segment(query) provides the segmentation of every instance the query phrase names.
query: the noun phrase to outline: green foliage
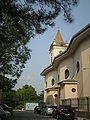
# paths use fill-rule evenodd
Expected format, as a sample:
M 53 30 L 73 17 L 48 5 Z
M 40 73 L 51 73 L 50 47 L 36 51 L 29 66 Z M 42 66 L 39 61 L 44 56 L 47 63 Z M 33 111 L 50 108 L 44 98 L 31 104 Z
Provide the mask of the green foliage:
M 22 86 L 24 87 L 18 89 L 16 93 L 17 97 L 19 101 L 19 103 L 17 107 L 24 107 L 25 102 L 28 102 L 26 101 L 31 102 L 37 102 L 38 98 L 37 94 L 35 90 L 35 88 L 30 85 L 31 86 L 27 85 Z
M 28 49 L 27 44 L 29 42 L 30 38 L 34 37 L 37 34 L 42 34 L 48 27 L 49 26 L 53 26 L 54 24 L 54 20 L 59 14 L 61 11 L 64 15 L 64 19 L 68 22 L 72 22 L 72 17 L 71 15 L 72 7 L 77 5 L 78 1 L 78 0 L 35 0 L 0 0 L 0 79 L 2 79 L 4 80 L 4 77 L 8 79 L 8 81 L 11 80 L 8 83 L 9 86 L 14 87 L 18 78 L 19 78 L 27 61 L 30 57 L 30 49 Z M 0 81 L 1 86 L 3 83 L 2 84 L 3 81 Z M 4 87 L 5 86 L 1 87 L 4 88 Z
M 13 88 L 16 83 L 17 83 L 16 79 L 12 80 L 13 79 L 8 79 L 7 77 L 0 75 L 0 90 L 1 88 L 3 92 L 7 92 L 11 90 L 12 86 Z
M 31 85 L 29 86 L 30 85 L 26 85 L 24 86 L 20 89 L 17 90 L 17 96 L 20 98 L 18 99 L 25 102 L 26 101 L 31 102 L 35 102 L 37 98 L 37 93 L 36 95 L 35 87 L 34 89 Z
M 21 105 L 15 107 L 16 110 L 20 110 L 25 107 L 21 104 Z
M 11 90 L 7 92 L 3 92 L 2 97 L 2 102 L 8 105 L 13 107 L 14 109 L 18 103 L 18 101 L 16 95 L 16 91 L 12 90 Z
M 38 97 L 34 87 L 33 87 L 30 85 L 24 85 L 23 87 L 18 89 L 17 91 L 11 90 L 4 92 L 3 91 L 2 98 L 3 103 L 7 104 L 7 105 L 11 106 L 16 109 L 20 109 L 24 108 L 25 102 L 37 102 L 43 98 L 41 96 L 43 95 L 41 95 Z
M 44 92 L 41 92 L 38 96 L 38 102 L 43 101 L 44 103 Z

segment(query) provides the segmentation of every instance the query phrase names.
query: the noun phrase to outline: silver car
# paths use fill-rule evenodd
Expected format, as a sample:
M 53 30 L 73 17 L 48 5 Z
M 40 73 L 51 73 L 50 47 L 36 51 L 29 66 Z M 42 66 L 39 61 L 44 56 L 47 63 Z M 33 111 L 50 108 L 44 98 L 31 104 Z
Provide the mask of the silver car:
M 43 115 L 52 115 L 53 110 L 53 106 L 49 105 L 47 105 L 43 107 L 42 112 Z

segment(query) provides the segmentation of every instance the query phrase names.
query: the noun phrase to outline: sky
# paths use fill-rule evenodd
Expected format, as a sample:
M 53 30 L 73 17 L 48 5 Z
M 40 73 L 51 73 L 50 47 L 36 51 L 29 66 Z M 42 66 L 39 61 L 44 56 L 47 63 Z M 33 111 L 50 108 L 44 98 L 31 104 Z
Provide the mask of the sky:
M 44 76 L 43 78 L 40 74 L 45 68 L 49 66 L 49 50 L 50 46 L 54 39 L 57 33 L 58 27 L 60 28 L 60 32 L 64 41 L 68 40 L 68 44 L 70 42 L 72 37 L 89 23 L 90 23 L 90 0 L 79 0 L 79 4 L 78 6 L 73 8 L 72 13 L 74 20 L 74 22 L 70 24 L 65 22 L 63 17 L 62 14 L 57 17 L 55 21 L 55 26 L 52 28 L 50 27 L 49 26 L 47 31 L 41 35 L 36 35 L 34 39 L 31 39 L 28 45 L 31 50 L 32 50 L 31 55 L 31 59 L 27 61 L 26 67 L 23 70 L 23 72 L 15 87 L 15 89 L 22 88 L 22 86 L 26 84 L 31 85 L 34 87 L 37 92 L 37 94 L 41 94 L 39 93 L 44 90 Z

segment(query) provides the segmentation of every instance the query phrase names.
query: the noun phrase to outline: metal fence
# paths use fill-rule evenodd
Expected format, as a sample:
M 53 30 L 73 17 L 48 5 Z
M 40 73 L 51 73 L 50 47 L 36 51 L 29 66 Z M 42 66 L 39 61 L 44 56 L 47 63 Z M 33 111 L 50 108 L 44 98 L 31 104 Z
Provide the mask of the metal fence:
M 62 100 L 62 105 L 69 105 L 74 108 L 76 108 L 76 110 L 81 111 L 83 111 L 90 112 L 90 97 L 84 97 L 80 98 L 66 99 Z

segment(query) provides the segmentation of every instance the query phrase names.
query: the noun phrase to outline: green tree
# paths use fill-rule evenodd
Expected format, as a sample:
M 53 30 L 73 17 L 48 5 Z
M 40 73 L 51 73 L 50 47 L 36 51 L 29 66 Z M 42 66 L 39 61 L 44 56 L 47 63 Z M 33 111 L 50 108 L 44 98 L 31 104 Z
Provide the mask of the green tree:
M 3 103 L 4 103 L 14 108 L 18 105 L 18 100 L 16 96 L 16 91 L 15 90 L 11 90 L 7 92 L 5 92 L 3 93 L 2 98 Z
M 20 105 L 24 106 L 24 103 L 27 102 L 37 102 L 37 94 L 35 90 L 35 88 L 30 85 L 24 85 L 23 87 L 18 89 L 16 93 L 17 97 L 19 100 L 20 101 L 19 104 Z
M 71 15 L 72 7 L 77 5 L 78 1 L 79 0 L 0 0 L 0 79 L 2 79 L 2 81 L 0 81 L 0 84 L 3 90 L 4 87 L 2 82 L 7 78 L 9 82 L 8 81 L 9 86 L 13 87 L 17 82 L 17 80 L 20 76 L 24 67 L 25 67 L 26 62 L 30 57 L 30 49 L 28 49 L 27 44 L 29 42 L 30 38 L 35 36 L 36 34 L 40 34 L 44 32 L 48 27 L 49 26 L 53 26 L 54 24 L 54 19 L 58 16 L 60 12 L 63 12 L 64 15 L 64 19 L 68 22 L 72 22 L 72 17 Z
M 38 96 L 38 102 L 42 101 L 43 103 L 44 101 L 44 92 L 42 91 Z

